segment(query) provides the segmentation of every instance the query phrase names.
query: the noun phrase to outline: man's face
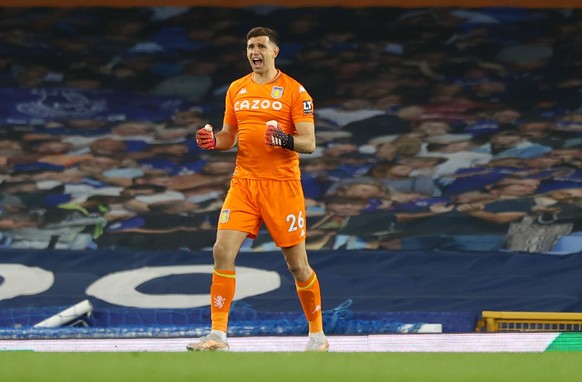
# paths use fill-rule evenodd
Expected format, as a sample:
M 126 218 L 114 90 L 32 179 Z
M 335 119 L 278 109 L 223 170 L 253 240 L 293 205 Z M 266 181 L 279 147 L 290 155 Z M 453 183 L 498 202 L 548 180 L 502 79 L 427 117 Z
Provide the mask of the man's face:
M 253 72 L 261 74 L 266 73 L 269 69 L 274 68 L 274 64 L 275 58 L 279 52 L 279 48 L 275 44 L 271 42 L 268 36 L 260 36 L 256 37 L 251 37 L 247 42 L 247 56 Z

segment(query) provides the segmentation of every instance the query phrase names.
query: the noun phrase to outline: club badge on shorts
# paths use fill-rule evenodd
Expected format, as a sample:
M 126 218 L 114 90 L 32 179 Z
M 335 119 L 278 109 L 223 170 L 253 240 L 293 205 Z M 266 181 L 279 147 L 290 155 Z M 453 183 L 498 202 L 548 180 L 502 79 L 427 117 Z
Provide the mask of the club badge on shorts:
M 230 215 L 230 210 L 228 209 L 224 209 L 226 210 L 222 210 L 220 214 L 219 221 L 221 223 L 225 223 L 229 221 Z

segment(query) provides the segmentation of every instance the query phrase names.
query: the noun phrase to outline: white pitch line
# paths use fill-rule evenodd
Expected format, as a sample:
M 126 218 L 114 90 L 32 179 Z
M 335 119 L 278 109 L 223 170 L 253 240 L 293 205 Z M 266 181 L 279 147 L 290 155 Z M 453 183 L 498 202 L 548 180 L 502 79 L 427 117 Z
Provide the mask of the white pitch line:
M 560 333 L 456 333 L 454 334 L 403 334 L 344 336 L 328 336 L 331 352 L 543 352 Z M 10 339 L 0 339 L 0 351 L 68 352 L 185 352 L 187 344 L 195 339 L 183 338 L 128 338 L 109 339 L 28 339 L 24 340 Z M 307 342 L 307 337 L 267 336 L 269 337 L 229 337 L 230 350 L 234 352 L 302 352 Z

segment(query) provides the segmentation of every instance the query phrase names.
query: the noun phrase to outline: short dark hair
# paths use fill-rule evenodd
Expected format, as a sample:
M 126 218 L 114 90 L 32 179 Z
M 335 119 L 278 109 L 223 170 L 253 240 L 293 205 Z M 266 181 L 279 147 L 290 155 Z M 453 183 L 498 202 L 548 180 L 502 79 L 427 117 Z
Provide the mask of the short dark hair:
M 253 27 L 247 34 L 247 40 L 254 37 L 267 36 L 271 42 L 278 46 L 278 34 L 273 30 L 269 28 L 265 27 Z

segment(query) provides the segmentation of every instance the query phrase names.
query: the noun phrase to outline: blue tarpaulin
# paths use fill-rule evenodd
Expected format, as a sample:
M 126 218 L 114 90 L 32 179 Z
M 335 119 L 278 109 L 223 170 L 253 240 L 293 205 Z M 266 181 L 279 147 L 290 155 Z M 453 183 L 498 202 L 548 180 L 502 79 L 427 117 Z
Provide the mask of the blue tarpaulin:
M 577 270 L 582 267 L 582 255 L 563 256 L 501 252 L 483 253 L 380 251 L 314 251 L 310 253 L 310 263 L 318 273 L 323 295 L 324 311 L 330 311 L 349 303 L 349 315 L 372 319 L 391 317 L 404 322 L 448 321 L 447 315 L 465 315 L 463 319 L 476 317 L 484 310 L 582 312 L 582 281 Z M 0 263 L 0 306 L 5 315 L 28 309 L 46 309 L 73 305 L 84 299 L 90 300 L 99 319 L 99 311 L 116 312 L 119 319 L 126 320 L 137 314 L 142 322 L 165 319 L 172 314 L 179 318 L 182 313 L 207 309 L 212 257 L 209 252 L 192 252 L 46 251 L 41 254 L 28 251 L 2 251 Z M 237 299 L 235 306 L 240 319 L 250 312 L 261 317 L 293 313 L 301 315 L 301 310 L 295 291 L 294 283 L 279 252 L 257 253 L 240 253 L 238 260 L 238 288 L 246 297 Z M 48 274 L 35 290 L 23 281 L 28 271 L 41 281 Z M 454 325 L 448 324 L 442 328 L 454 331 Z

